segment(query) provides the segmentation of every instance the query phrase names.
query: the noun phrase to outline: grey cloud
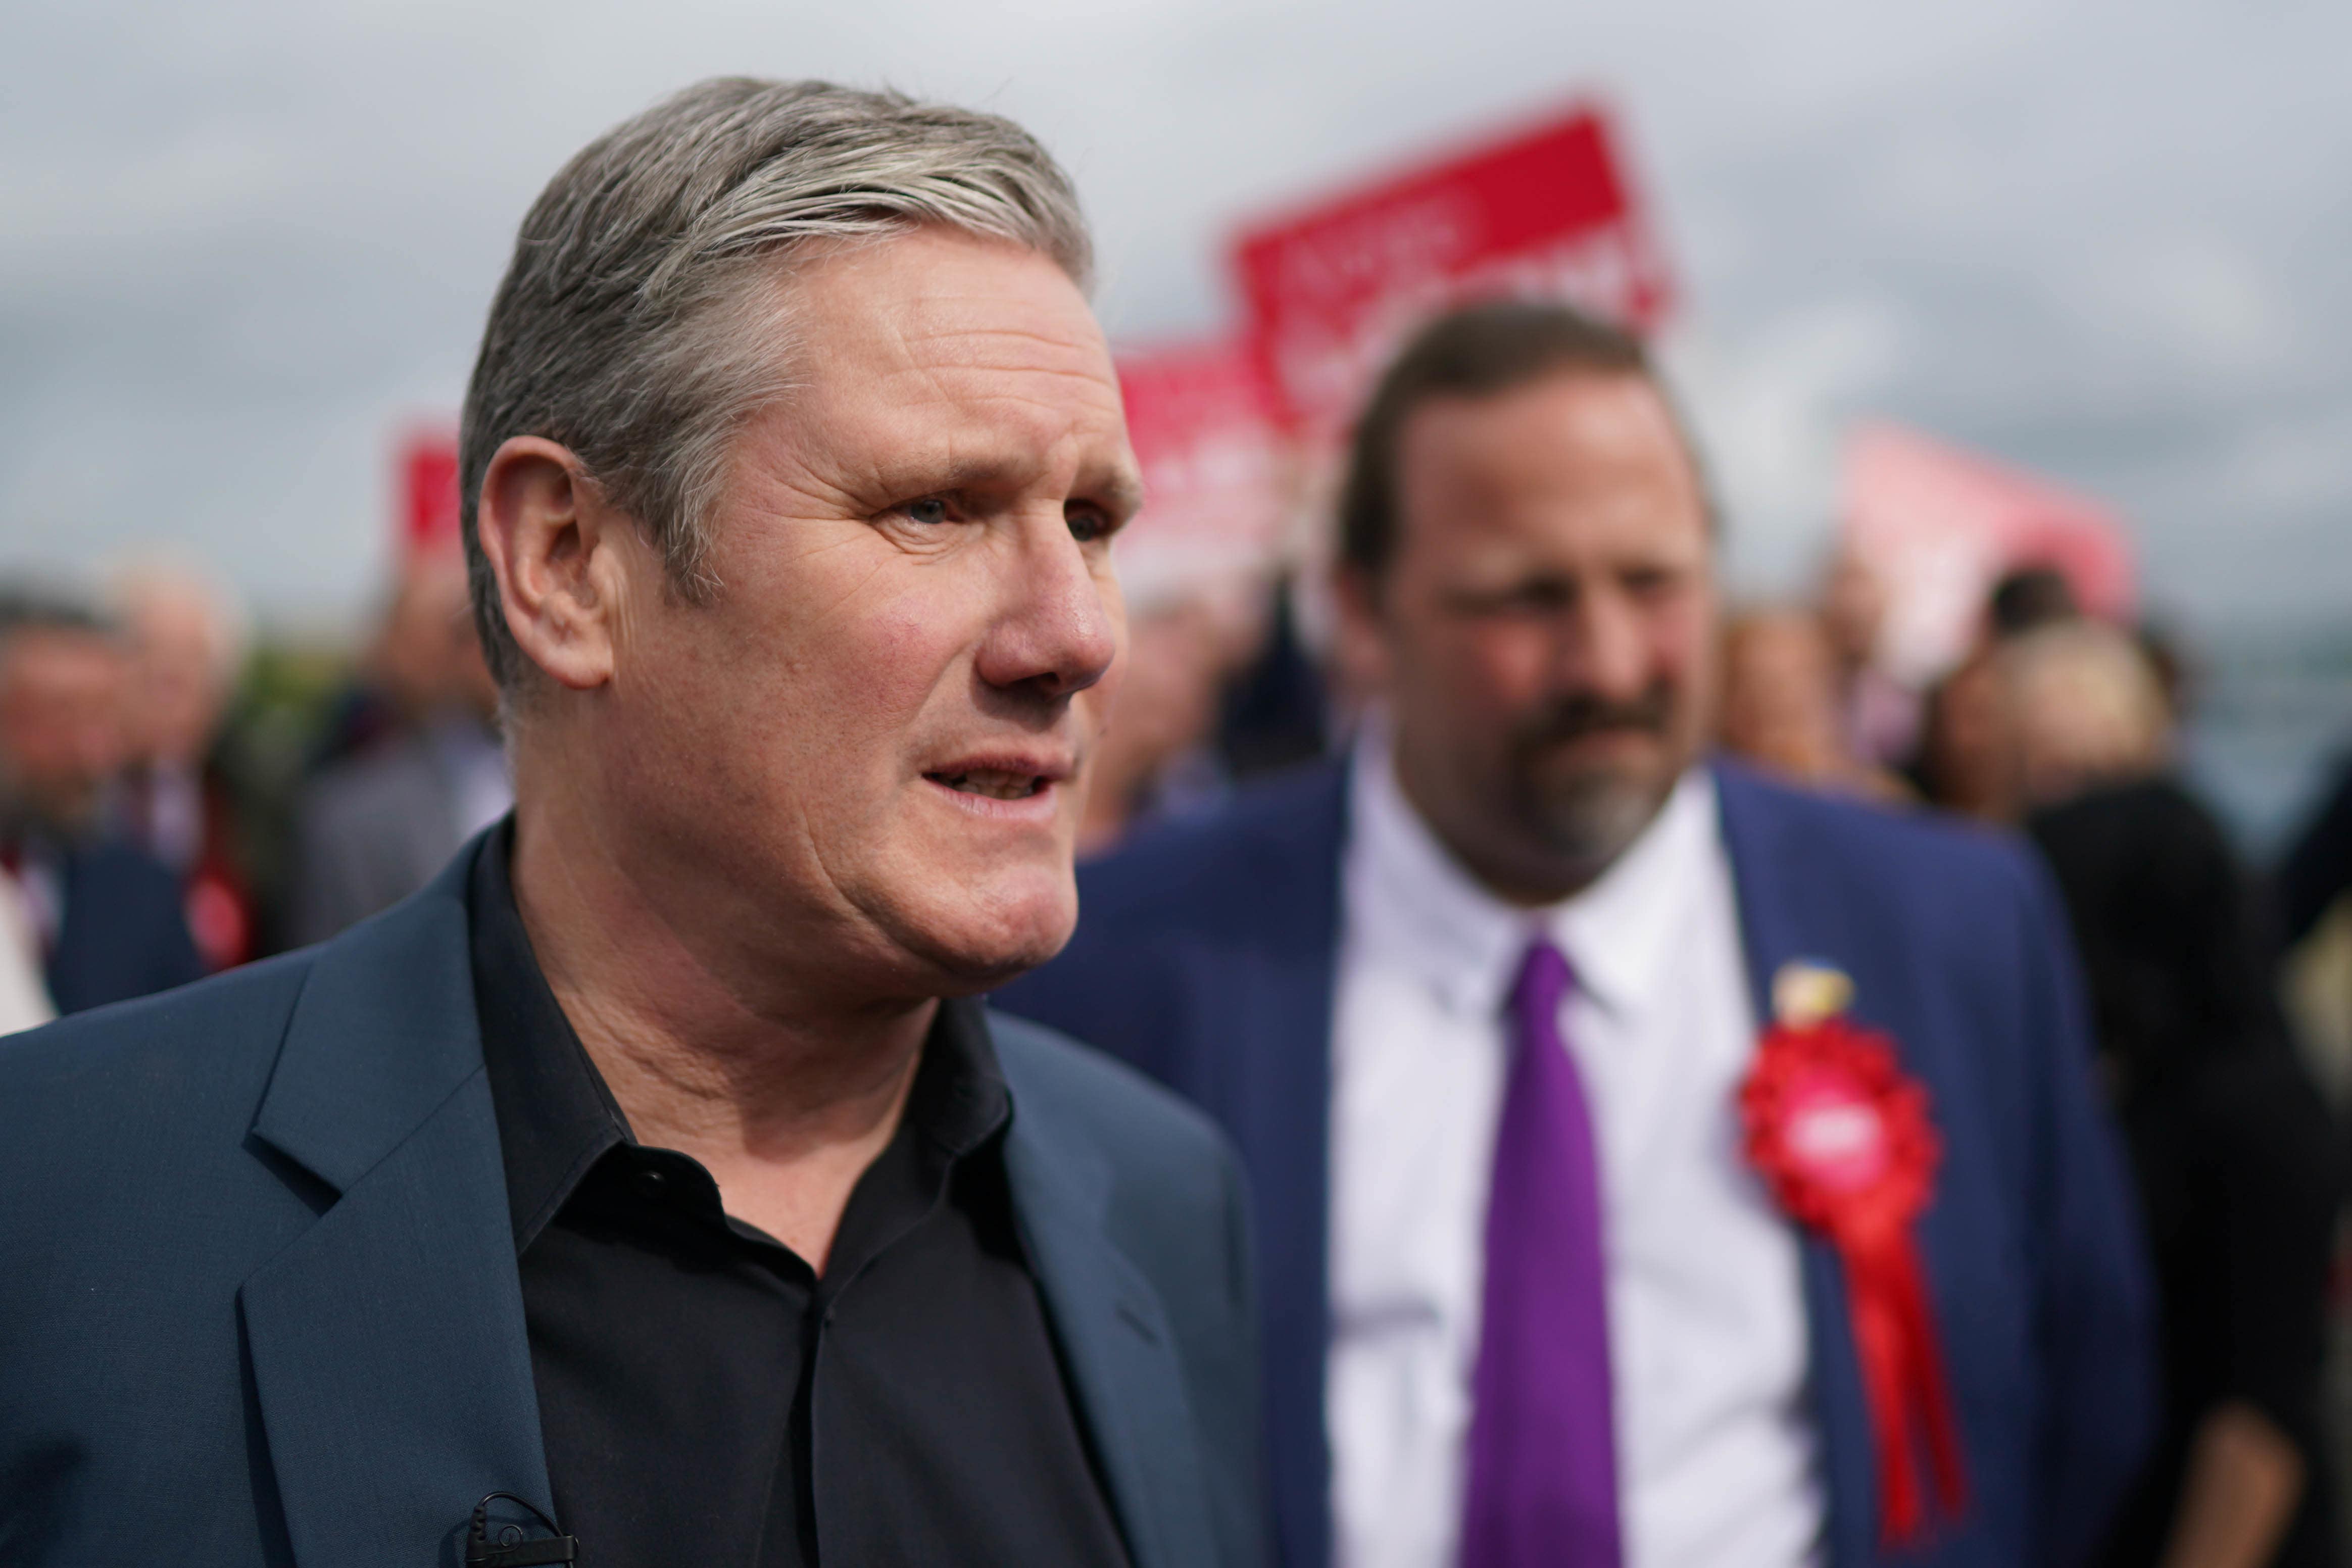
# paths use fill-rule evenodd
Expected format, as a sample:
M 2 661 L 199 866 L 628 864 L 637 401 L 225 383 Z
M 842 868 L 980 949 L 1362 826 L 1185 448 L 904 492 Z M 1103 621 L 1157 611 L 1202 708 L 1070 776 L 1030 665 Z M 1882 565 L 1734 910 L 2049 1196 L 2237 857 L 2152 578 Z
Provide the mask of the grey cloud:
M 933 0 L 829 8 L 683 0 L 665 6 L 396 4 L 60 6 L 12 19 L 12 79 L 0 129 L 0 559 L 71 565 L 137 539 L 178 538 L 215 557 L 267 611 L 327 620 L 369 594 L 388 530 L 387 443 L 405 417 L 454 405 L 514 223 L 541 180 L 581 141 L 670 88 L 713 70 L 828 75 L 983 102 L 1031 123 L 1071 162 L 1103 235 L 1106 322 L 1127 339 L 1209 328 L 1228 310 L 1218 250 L 1236 221 L 1346 176 L 1598 86 L 1620 107 L 1688 289 L 1685 359 L 1756 578 L 1784 579 L 1809 560 L 1829 519 L 1836 431 L 1854 415 L 1904 416 L 2099 490 L 2135 520 L 2158 597 L 2216 618 L 2263 606 L 2309 615 L 2352 601 L 2352 553 L 2336 542 L 2352 493 L 2339 439 L 2352 400 L 2352 306 L 2339 279 L 2352 232 L 2352 104 L 2340 87 L 2352 14 L 2320 4 L 1874 6 L 1865 0 L 1665 0 L 1606 7 L 1481 0 L 1436 6 L 1293 0 L 976 7 Z

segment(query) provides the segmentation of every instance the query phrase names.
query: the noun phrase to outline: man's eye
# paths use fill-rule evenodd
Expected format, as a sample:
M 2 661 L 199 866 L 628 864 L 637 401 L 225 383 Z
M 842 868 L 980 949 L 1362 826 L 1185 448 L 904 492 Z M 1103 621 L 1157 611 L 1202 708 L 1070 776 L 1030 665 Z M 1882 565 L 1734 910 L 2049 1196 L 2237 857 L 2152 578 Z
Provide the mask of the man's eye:
M 1538 582 L 1521 584 L 1484 596 L 1479 603 L 1480 611 L 1488 615 L 1517 616 L 1547 616 L 1560 613 L 1573 603 L 1573 591 L 1565 584 L 1549 582 Z
M 1066 512 L 1067 524 L 1073 538 L 1083 543 L 1096 542 L 1108 536 L 1110 531 L 1109 521 L 1101 513 L 1090 508 L 1073 508 Z
M 949 503 L 942 498 L 926 498 L 906 503 L 900 509 L 910 520 L 918 523 L 928 525 L 942 524 L 950 521 Z

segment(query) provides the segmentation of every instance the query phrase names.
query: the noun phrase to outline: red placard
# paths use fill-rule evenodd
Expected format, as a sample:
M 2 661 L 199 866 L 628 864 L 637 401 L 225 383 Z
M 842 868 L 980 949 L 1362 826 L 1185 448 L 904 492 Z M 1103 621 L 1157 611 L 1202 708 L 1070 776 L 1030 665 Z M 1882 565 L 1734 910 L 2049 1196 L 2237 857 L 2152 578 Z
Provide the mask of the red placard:
M 2002 574 L 2023 566 L 2050 566 L 2064 574 L 2084 611 L 2105 619 L 2127 621 L 2137 603 L 2134 548 L 2120 518 L 2105 505 L 2041 479 L 1890 423 L 1862 426 L 1850 438 L 1844 454 L 1845 530 L 1850 548 L 1877 574 L 1888 595 L 1884 654 L 1892 674 L 1915 684 L 1933 679 L 1962 657 L 1978 637 L 1987 594 Z
M 1131 440 L 1146 483 L 1144 509 L 1121 536 L 1120 561 L 1131 591 L 1150 593 L 1163 580 L 1216 571 L 1264 566 L 1275 552 L 1285 514 L 1286 459 L 1265 389 L 1246 347 L 1228 339 L 1152 346 L 1119 354 L 1117 360 Z
M 411 429 L 401 439 L 396 458 L 400 554 L 404 560 L 414 560 L 458 548 L 460 541 L 458 441 L 454 428 L 421 426 Z
M 1318 437 L 1345 428 L 1381 363 L 1419 321 L 1450 302 L 1482 294 L 1532 293 L 1557 296 L 1646 331 L 1661 322 L 1672 301 L 1671 283 L 1605 113 L 1584 102 L 1542 122 L 1457 155 L 1407 171 L 1248 230 L 1235 244 L 1233 259 L 1248 310 L 1253 350 L 1283 418 Z

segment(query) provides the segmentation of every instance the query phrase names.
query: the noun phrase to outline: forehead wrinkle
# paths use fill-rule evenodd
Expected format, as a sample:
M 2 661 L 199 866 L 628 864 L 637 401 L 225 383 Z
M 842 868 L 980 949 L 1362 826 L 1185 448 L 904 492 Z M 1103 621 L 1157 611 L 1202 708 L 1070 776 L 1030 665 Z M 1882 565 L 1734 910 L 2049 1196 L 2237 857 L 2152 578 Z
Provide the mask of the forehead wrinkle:
M 996 338 L 1041 346 L 1053 352 L 1090 358 L 1103 350 L 1100 338 L 1093 331 L 1078 332 L 1003 318 L 1012 314 L 1039 323 L 1055 313 L 1034 301 L 1018 300 L 998 293 L 947 294 L 933 293 L 917 300 L 904 317 L 903 342 L 944 342 L 961 340 L 982 343 Z M 1078 319 L 1092 326 L 1091 314 L 1081 314 Z
M 863 454 L 854 469 L 823 484 L 828 491 L 872 484 L 877 504 L 919 490 L 1015 487 L 1054 471 L 1073 481 L 1071 494 L 1087 494 L 1130 512 L 1140 495 L 1126 445 L 1123 404 L 1109 355 L 1097 332 L 1055 329 L 1057 314 L 1037 302 L 984 290 L 934 294 L 910 302 L 912 308 L 855 313 L 856 329 L 829 353 L 822 341 L 806 342 L 802 351 L 817 363 L 835 359 L 847 385 L 809 387 L 821 424 L 863 425 L 859 409 L 923 407 L 948 415 L 923 430 L 899 429 Z M 1028 324 L 981 319 L 1009 307 Z M 820 442 L 795 441 L 805 458 L 822 458 Z M 835 446 L 834 462 L 850 455 Z
M 933 401 L 963 406 L 1000 404 L 1028 405 L 1057 413 L 1069 409 L 1068 384 L 1076 384 L 1084 393 L 1087 408 L 1116 418 L 1124 415 L 1115 384 L 1097 373 L 1095 366 L 1030 364 L 1013 366 L 983 360 L 926 363 L 911 359 L 892 374 L 919 376 Z M 972 380 L 981 384 L 969 388 L 959 384 Z
M 956 415 L 937 438 L 945 454 L 936 457 L 919 449 L 901 462 L 884 458 L 877 467 L 916 468 L 946 473 L 931 489 L 1009 488 L 1034 482 L 1050 471 L 1076 476 L 1105 465 L 1113 469 L 1112 487 L 1124 489 L 1123 463 L 1087 450 L 1098 443 L 1106 447 L 1119 445 L 1125 425 L 1116 398 L 1105 398 L 1090 407 L 1073 409 L 1066 397 L 1004 388 L 990 372 L 990 384 L 965 391 L 952 384 L 957 372 L 929 367 L 919 373 L 929 386 L 929 401 Z

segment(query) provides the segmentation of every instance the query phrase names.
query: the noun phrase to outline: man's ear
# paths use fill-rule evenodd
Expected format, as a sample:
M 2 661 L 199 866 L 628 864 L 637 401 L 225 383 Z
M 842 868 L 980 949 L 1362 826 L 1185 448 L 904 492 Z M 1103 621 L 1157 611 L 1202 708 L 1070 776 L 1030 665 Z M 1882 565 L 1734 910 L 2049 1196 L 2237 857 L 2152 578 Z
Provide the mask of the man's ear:
M 477 510 L 478 540 L 498 582 L 504 620 L 523 654 L 552 680 L 568 689 L 589 690 L 613 680 L 625 579 L 625 557 L 635 527 L 634 520 L 610 507 L 577 457 L 559 444 L 536 437 L 517 437 L 503 442 L 487 468 Z

